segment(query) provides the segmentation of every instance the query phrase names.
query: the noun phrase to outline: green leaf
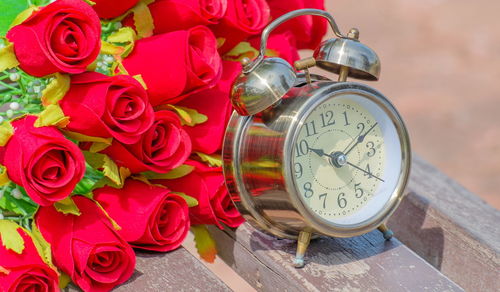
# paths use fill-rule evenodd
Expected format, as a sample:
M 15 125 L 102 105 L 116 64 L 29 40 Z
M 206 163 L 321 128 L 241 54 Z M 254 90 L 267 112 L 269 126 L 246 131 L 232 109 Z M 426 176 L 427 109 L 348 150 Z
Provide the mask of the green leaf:
M 65 289 L 71 281 L 71 280 L 70 276 L 63 272 L 60 272 L 59 281 L 59 288 L 61 289 Z
M 178 114 L 181 119 L 181 123 L 184 125 L 193 126 L 206 122 L 209 118 L 205 115 L 200 113 L 194 109 L 186 108 L 187 107 L 175 106 L 169 104 L 165 106 L 171 109 L 172 109 Z
M 19 199 L 14 198 L 10 193 L 12 190 L 12 188 L 5 188 L 1 191 L 4 191 L 4 195 L 0 199 L 0 208 L 7 210 L 20 215 L 27 216 L 31 216 L 35 212 L 37 208 L 37 204 L 32 201 L 26 194 L 23 188 L 19 187 L 18 188 L 24 195 Z
M 0 19 L 0 35 L 5 36 L 11 24 L 18 14 L 27 9 L 29 5 L 27 0 L 2 0 L 0 3 L 0 12 L 1 10 Z
M 51 245 L 46 241 L 36 225 L 35 221 L 34 220 L 31 227 L 32 229 L 30 236 L 31 235 L 34 244 L 43 261 L 48 265 L 54 269 L 56 269 L 52 262 Z
M 176 179 L 187 175 L 193 171 L 194 170 L 194 166 L 188 165 L 182 165 L 168 172 L 163 174 L 150 171 L 145 172 L 141 173 L 148 179 Z
M 21 227 L 12 221 L 8 220 L 0 220 L 0 237 L 3 245 L 6 249 L 10 249 L 20 255 L 24 249 L 24 241 L 18 231 Z
M 211 155 L 199 152 L 195 152 L 201 159 L 202 161 L 207 163 L 211 166 L 214 167 L 218 167 L 222 166 L 222 159 L 220 155 L 215 155 L 217 154 Z
M 217 252 L 216 245 L 214 240 L 211 236 L 206 226 L 207 225 L 191 225 L 191 231 L 193 232 L 194 236 L 195 245 L 200 256 L 204 260 L 210 263 L 214 263 Z
M 87 194 L 92 191 L 95 187 L 97 182 L 101 180 L 104 176 L 102 172 L 97 170 L 93 168 L 89 165 L 87 163 L 85 174 L 83 178 L 75 187 L 75 188 L 73 192 L 75 194 L 79 194 L 83 195 Z
M 199 204 L 197 200 L 193 197 L 189 196 L 184 193 L 180 192 L 171 192 L 177 195 L 182 197 L 186 202 L 188 205 L 188 207 L 193 207 L 198 205 Z
M 110 185 L 109 182 L 110 182 L 115 186 L 119 188 L 123 187 L 126 178 L 131 175 L 130 169 L 123 167 L 118 167 L 114 161 L 108 156 L 104 154 L 98 153 L 92 153 L 87 151 L 83 151 L 86 162 L 96 169 L 103 169 L 103 173 L 106 178 L 101 179 L 94 187 L 100 187 L 106 185 Z
M 55 209 L 59 212 L 60 212 L 64 214 L 72 214 L 77 216 L 81 215 L 81 214 L 78 208 L 74 202 L 71 198 L 72 197 L 66 197 L 66 198 L 55 203 L 54 204 Z

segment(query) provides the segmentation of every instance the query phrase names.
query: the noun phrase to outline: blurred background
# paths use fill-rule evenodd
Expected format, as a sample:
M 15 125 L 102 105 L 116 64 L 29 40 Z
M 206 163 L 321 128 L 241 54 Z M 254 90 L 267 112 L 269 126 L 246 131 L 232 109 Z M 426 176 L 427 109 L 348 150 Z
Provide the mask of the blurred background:
M 379 90 L 395 104 L 405 120 L 411 136 L 413 151 L 495 207 L 500 210 L 500 30 L 500 1 L 482 0 L 471 1 L 461 0 L 360 0 L 356 1 L 340 0 L 326 0 L 326 9 L 334 16 L 343 34 L 353 27 L 360 29 L 360 40 L 377 52 L 381 60 L 382 68 L 380 81 L 366 83 Z M 301 56 L 310 56 L 310 52 L 302 52 Z

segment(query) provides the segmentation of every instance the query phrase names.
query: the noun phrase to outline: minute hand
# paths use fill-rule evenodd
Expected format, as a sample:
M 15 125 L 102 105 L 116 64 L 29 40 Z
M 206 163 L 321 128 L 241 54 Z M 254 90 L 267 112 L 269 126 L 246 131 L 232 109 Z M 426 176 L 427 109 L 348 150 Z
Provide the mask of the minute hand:
M 378 123 L 378 122 L 371 127 L 362 135 L 358 137 L 356 142 L 345 154 L 346 156 L 359 144 L 363 142 L 364 138 L 368 135 L 371 130 L 373 130 Z

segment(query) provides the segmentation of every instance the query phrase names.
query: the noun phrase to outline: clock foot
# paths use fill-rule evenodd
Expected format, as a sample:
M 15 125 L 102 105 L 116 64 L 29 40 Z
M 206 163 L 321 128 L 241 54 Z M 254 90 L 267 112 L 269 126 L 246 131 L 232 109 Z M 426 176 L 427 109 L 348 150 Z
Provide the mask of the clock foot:
M 309 233 L 311 232 L 301 231 L 298 238 L 297 249 L 295 258 L 293 262 L 295 268 L 300 268 L 304 267 L 305 263 L 304 260 L 304 256 L 310 242 L 311 236 L 313 234 Z
M 392 230 L 388 228 L 385 224 L 381 224 L 378 228 L 379 231 L 382 232 L 383 236 L 385 240 L 390 240 L 393 236 L 394 234 Z

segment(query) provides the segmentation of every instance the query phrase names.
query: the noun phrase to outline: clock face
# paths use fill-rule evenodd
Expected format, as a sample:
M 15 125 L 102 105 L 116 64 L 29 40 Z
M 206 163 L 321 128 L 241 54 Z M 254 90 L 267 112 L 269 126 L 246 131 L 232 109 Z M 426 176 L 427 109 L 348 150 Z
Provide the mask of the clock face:
M 348 225 L 360 223 L 377 214 L 384 206 L 390 198 L 395 189 L 401 168 L 401 151 L 399 139 L 394 125 L 383 109 L 372 101 L 359 95 L 350 94 L 330 98 L 320 104 L 307 116 L 299 130 L 298 136 L 294 144 L 292 160 L 295 186 L 304 205 L 314 214 L 329 222 Z

